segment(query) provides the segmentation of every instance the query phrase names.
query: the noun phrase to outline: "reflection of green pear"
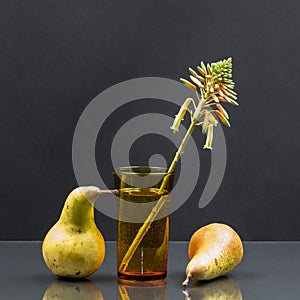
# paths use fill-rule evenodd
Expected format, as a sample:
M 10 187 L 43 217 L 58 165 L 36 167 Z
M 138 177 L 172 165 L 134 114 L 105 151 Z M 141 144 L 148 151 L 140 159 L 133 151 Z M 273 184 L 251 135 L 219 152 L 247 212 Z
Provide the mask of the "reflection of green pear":
M 103 300 L 102 294 L 92 282 L 88 280 L 78 281 L 66 281 L 58 279 L 52 282 L 45 292 L 42 300 L 81 300 L 85 299 L 94 300 Z
M 102 192 L 99 188 L 91 186 L 85 187 L 78 187 L 70 193 L 66 200 L 60 217 L 56 224 L 50 229 L 45 238 L 42 247 L 43 257 L 49 269 L 55 274 L 60 277 L 81 278 L 89 276 L 99 268 L 103 261 L 105 253 L 105 245 L 104 240 L 94 221 L 94 208 L 93 203 Z
M 230 278 L 226 277 L 221 277 L 211 281 L 204 281 L 196 282 L 189 288 L 187 292 L 183 292 L 187 295 L 186 300 L 242 300 L 242 294 L 240 289 L 236 282 Z

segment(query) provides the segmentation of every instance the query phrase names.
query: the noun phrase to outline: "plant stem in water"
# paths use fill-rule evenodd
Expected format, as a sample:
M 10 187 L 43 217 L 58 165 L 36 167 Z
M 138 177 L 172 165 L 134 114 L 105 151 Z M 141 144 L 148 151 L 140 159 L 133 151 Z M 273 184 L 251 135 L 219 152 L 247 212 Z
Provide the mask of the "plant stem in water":
M 161 196 L 157 203 L 154 207 L 141 227 L 138 232 L 132 243 L 128 249 L 119 267 L 119 272 L 124 272 L 133 256 L 139 245 L 150 228 L 152 223 L 155 219 L 167 200 L 169 196 Z M 180 145 L 170 166 L 167 172 L 167 174 L 164 178 L 159 190 L 158 194 L 163 192 L 167 184 L 168 178 L 168 174 L 174 172 L 176 166 L 180 158 L 184 151 L 184 149 L 193 131 L 197 124 L 198 120 L 193 118 L 191 123 Z

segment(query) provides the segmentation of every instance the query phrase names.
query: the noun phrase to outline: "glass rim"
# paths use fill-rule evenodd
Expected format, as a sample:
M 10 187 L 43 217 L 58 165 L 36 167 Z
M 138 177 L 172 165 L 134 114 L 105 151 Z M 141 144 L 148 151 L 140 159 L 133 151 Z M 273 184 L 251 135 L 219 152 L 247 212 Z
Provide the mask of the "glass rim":
M 119 167 L 113 170 L 113 174 L 121 174 L 119 173 L 126 174 L 152 174 L 157 175 L 162 174 L 160 175 L 172 174 L 172 175 L 176 172 L 168 172 L 168 169 L 164 167 L 151 166 L 147 166 L 146 165 L 142 166 L 129 166 Z M 146 170 L 144 171 L 139 171 L 139 169 L 144 170 L 142 169 Z M 150 172 L 145 171 L 148 169 L 149 171 Z M 137 171 L 135 171 L 133 170 L 137 169 Z

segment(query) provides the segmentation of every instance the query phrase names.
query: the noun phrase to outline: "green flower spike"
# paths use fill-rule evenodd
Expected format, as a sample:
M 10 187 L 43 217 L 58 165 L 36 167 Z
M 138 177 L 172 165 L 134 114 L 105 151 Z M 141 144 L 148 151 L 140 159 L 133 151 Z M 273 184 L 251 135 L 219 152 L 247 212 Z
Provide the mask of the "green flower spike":
M 216 117 L 225 125 L 229 127 L 231 126 L 228 120 L 229 116 L 226 110 L 220 102 L 228 103 L 237 106 L 239 105 L 237 101 L 237 93 L 233 90 L 235 85 L 234 81 L 232 79 L 232 59 L 228 58 L 217 62 L 205 65 L 203 61 L 197 68 L 198 74 L 194 69 L 189 68 L 191 82 L 185 79 L 181 78 L 180 81 L 190 88 L 195 91 L 198 101 L 194 114 L 191 117 L 191 121 L 196 126 L 202 126 L 202 133 L 208 135 L 204 147 L 206 149 L 212 149 L 213 131 L 213 127 L 218 125 Z M 174 121 L 172 128 L 174 132 L 177 132 L 182 118 L 178 117 L 177 116 L 184 111 L 180 110 Z M 186 102 L 183 105 L 184 108 L 186 106 Z

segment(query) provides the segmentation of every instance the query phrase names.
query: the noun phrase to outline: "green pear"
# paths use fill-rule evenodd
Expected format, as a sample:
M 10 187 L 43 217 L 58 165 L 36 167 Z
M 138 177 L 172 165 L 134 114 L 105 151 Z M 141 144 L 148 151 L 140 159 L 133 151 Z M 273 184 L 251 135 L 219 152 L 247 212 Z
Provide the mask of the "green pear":
M 204 280 L 209 280 L 223 275 L 231 271 L 241 262 L 243 255 L 243 247 L 242 242 L 239 236 L 232 228 L 225 224 L 215 223 L 204 226 L 197 230 L 193 235 L 190 240 L 188 252 L 190 260 L 186 268 L 186 273 L 187 277 L 183 284 L 184 286 L 188 285 L 189 279 Z
M 102 294 L 96 286 L 92 282 L 88 280 L 78 281 L 67 281 L 58 279 L 51 283 L 45 292 L 43 296 L 42 300 L 80 300 L 84 299 L 95 300 L 103 300 Z
M 75 278 L 83 278 L 88 276 L 95 272 L 101 265 L 104 259 L 105 253 L 105 245 L 103 237 L 96 225 L 94 219 L 94 202 L 102 192 L 99 188 L 91 186 L 77 188 L 70 193 L 66 200 L 59 219 L 55 225 L 51 228 L 45 237 L 42 247 L 42 253 L 46 264 L 52 273 L 60 277 Z

